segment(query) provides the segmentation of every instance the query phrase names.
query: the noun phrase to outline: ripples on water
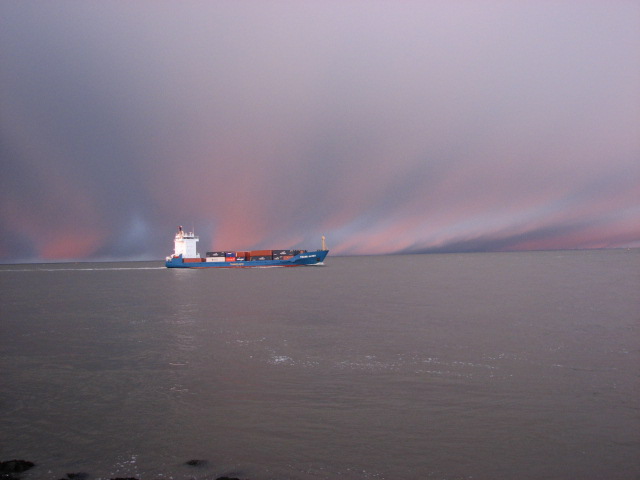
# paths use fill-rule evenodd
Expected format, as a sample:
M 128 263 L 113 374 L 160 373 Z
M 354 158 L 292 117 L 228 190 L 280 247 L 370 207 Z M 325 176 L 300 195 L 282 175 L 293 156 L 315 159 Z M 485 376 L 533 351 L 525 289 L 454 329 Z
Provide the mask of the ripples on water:
M 0 266 L 3 293 L 0 349 L 3 371 L 0 402 L 0 460 L 23 457 L 39 464 L 24 479 L 59 479 L 69 472 L 88 471 L 93 478 L 135 476 L 139 478 L 210 479 L 225 475 L 256 480 L 518 478 L 522 479 L 635 478 L 640 474 L 640 349 L 639 254 L 638 250 L 327 258 L 326 267 L 247 270 L 169 270 L 152 263 Z M 192 457 L 209 460 L 200 468 L 183 465 Z

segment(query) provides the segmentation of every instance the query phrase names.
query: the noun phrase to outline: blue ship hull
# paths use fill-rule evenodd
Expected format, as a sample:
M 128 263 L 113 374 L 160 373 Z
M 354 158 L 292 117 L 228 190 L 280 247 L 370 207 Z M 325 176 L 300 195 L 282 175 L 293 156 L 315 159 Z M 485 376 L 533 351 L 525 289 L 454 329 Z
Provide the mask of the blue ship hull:
M 168 258 L 165 264 L 167 268 L 242 268 L 265 267 L 285 267 L 306 266 L 321 265 L 328 253 L 328 250 L 317 250 L 319 251 L 306 252 L 296 255 L 289 259 L 283 260 L 275 260 L 269 259 L 263 260 L 231 261 L 217 262 L 198 261 L 194 261 L 194 259 L 189 259 L 185 262 L 182 256 Z

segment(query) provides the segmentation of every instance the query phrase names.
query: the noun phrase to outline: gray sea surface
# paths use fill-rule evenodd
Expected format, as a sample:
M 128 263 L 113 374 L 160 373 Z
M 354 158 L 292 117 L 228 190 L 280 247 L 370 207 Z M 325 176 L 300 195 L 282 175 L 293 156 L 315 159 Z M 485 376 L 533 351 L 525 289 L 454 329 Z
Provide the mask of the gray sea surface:
M 329 256 L 322 267 L 247 269 L 166 269 L 161 262 L 0 265 L 0 460 L 23 458 L 37 464 L 21 478 L 56 480 L 71 472 L 87 472 L 89 479 L 213 479 L 224 475 L 254 480 L 380 479 L 640 479 L 640 250 L 594 250 L 574 251 L 342 257 Z M 207 460 L 199 466 L 184 465 L 190 459 Z

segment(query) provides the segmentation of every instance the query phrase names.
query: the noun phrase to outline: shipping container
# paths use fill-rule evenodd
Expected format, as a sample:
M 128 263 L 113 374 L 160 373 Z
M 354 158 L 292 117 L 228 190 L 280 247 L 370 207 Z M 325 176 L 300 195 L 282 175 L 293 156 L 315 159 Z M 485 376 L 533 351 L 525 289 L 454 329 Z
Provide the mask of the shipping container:
M 255 250 L 250 252 L 250 256 L 252 257 L 257 256 L 265 256 L 269 257 L 273 254 L 272 250 Z
M 208 262 L 225 262 L 226 258 L 227 257 L 207 257 L 206 260 Z
M 283 255 L 294 256 L 298 254 L 299 252 L 299 250 L 286 249 L 282 250 L 274 250 L 273 253 L 274 255 L 278 255 L 282 256 Z
M 226 255 L 226 252 L 222 251 L 211 251 L 213 252 L 208 252 L 206 253 L 206 257 L 223 257 L 223 259 Z
M 257 261 L 268 260 L 272 260 L 271 255 L 267 256 L 265 255 L 255 256 L 253 255 L 250 257 L 252 261 Z
M 183 258 L 183 262 L 186 263 L 199 263 L 204 261 L 204 259 L 200 258 Z
M 227 256 L 225 259 L 226 262 L 233 262 L 237 260 L 237 257 L 231 257 Z

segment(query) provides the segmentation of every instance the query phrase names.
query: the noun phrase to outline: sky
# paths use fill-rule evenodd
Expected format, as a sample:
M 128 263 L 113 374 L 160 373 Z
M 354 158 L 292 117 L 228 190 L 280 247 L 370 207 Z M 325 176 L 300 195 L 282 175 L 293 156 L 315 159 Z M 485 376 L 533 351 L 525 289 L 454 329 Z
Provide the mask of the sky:
M 200 251 L 296 248 L 319 249 L 322 234 L 334 255 L 503 251 L 640 247 L 640 1 L 594 0 L 412 0 L 134 1 L 2 0 L 0 12 L 0 263 L 76 260 L 128 260 L 161 259 L 173 252 L 173 235 L 179 225 L 200 235 Z

